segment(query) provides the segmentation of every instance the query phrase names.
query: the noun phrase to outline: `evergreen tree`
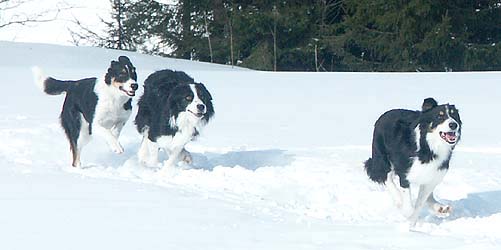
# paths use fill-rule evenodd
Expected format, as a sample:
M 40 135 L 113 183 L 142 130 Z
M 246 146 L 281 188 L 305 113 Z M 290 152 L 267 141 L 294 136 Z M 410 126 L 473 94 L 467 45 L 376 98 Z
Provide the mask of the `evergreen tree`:
M 501 21 L 499 13 L 501 5 L 500 1 L 437 1 L 411 0 L 407 1 L 359 0 L 351 0 L 345 2 L 348 12 L 346 20 L 340 24 L 340 30 L 336 42 L 343 62 L 351 70 L 374 71 L 407 71 L 420 70 L 433 71 L 456 70 L 470 70 L 475 61 L 477 65 L 482 63 L 476 60 L 478 53 L 483 54 L 488 50 L 495 54 L 500 50 L 496 48 L 487 48 L 484 43 L 488 41 L 500 41 L 501 26 L 493 24 Z M 486 62 L 484 67 L 493 63 Z M 483 16 L 477 15 L 480 11 Z M 500 65 L 498 60 L 495 64 Z
M 149 53 L 172 56 L 180 58 L 243 66 L 256 69 L 267 70 L 340 71 L 392 71 L 501 70 L 501 0 L 468 1 L 398 0 L 309 0 L 305 1 L 265 0 L 252 1 L 236 0 L 180 0 L 172 5 L 161 4 L 153 0 L 113 0 L 113 22 L 108 23 L 109 38 L 102 45 L 108 47 L 145 51 Z

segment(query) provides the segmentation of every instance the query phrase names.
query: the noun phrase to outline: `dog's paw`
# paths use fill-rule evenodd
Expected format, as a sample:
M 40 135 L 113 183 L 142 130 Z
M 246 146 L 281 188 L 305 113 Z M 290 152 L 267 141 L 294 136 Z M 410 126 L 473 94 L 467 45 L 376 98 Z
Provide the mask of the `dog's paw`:
M 182 153 L 181 158 L 181 160 L 185 162 L 186 163 L 191 165 L 193 163 L 193 159 L 191 155 L 188 151 L 184 150 Z
M 436 203 L 436 204 L 433 205 L 433 210 L 436 216 L 439 217 L 445 217 L 449 216 L 452 212 L 452 207 L 448 205 L 445 205 Z
M 81 168 L 81 162 L 79 161 L 75 161 L 72 163 L 72 167 L 77 168 Z
M 124 149 L 120 143 L 118 143 L 112 147 L 112 151 L 117 154 L 121 154 L 124 153 Z

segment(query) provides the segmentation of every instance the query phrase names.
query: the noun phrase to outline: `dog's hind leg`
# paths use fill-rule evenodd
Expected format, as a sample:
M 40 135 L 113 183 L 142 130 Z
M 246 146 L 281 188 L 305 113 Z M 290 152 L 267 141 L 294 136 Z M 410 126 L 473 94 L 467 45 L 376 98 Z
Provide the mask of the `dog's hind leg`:
M 80 157 L 82 149 L 90 140 L 90 135 L 89 126 L 88 122 L 85 121 L 83 116 L 81 114 L 80 123 L 80 127 L 78 137 L 75 144 L 72 147 L 73 161 L 72 165 L 75 167 L 80 167 L 81 165 Z
M 395 206 L 400 209 L 402 208 L 403 202 L 402 192 L 397 188 L 399 188 L 395 183 L 395 179 L 394 181 L 395 175 L 396 174 L 392 171 L 391 170 L 388 174 L 386 181 L 386 186 L 389 193 L 394 202 Z
M 81 147 L 82 147 L 81 143 L 83 144 L 86 142 L 81 139 L 82 131 L 82 124 L 83 118 L 81 114 L 72 105 L 67 104 L 67 100 L 66 98 L 63 107 L 60 117 L 61 125 L 63 128 L 68 140 L 70 144 L 70 148 L 72 155 L 72 167 L 80 167 L 81 165 L 80 159 Z
M 78 163 L 78 166 L 80 166 L 80 156 L 82 148 L 86 145 L 87 145 L 91 138 L 90 135 L 90 129 L 89 131 L 90 126 L 88 122 L 84 119 L 83 115 L 79 115 L 81 116 L 80 122 L 81 120 L 81 124 L 78 138 L 77 143 L 75 148 L 74 161 L 75 163 L 75 158 Z
M 72 166 L 76 168 L 80 168 L 81 167 L 80 154 L 80 149 L 74 149 L 76 150 L 72 150 L 73 161 L 72 162 Z
M 398 187 L 399 192 L 401 193 L 402 201 L 402 205 L 401 210 L 403 215 L 408 218 L 415 212 L 415 209 L 412 197 L 412 195 L 410 183 L 404 176 L 396 174 L 399 177 L 400 187 Z

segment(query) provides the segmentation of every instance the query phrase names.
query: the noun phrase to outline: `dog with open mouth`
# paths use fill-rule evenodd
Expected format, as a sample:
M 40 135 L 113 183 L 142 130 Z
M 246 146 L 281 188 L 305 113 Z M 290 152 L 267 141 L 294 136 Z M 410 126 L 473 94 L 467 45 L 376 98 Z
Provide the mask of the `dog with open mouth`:
M 138 111 L 135 121 L 138 132 L 143 135 L 143 139 L 138 154 L 139 161 L 143 164 L 150 166 L 156 166 L 158 163 L 158 152 L 160 148 L 164 149 L 169 156 L 160 173 L 164 173 L 180 161 L 184 161 L 188 163 L 192 162 L 191 154 L 184 148 L 186 144 L 198 136 L 201 130 L 210 120 L 214 115 L 214 108 L 212 102 L 212 96 L 203 84 L 195 82 L 192 78 L 185 73 L 180 71 L 174 71 L 166 69 L 152 73 L 145 81 L 144 88 L 144 93 L 141 97 L 138 103 Z
M 403 214 L 408 217 L 412 225 L 416 224 L 421 210 L 427 205 L 433 213 L 440 217 L 448 216 L 452 210 L 451 206 L 440 204 L 434 197 L 433 192 L 435 188 L 442 180 L 449 168 L 449 164 L 453 151 L 461 136 L 461 128 L 462 124 L 459 113 L 455 105 L 445 104 L 440 105 L 432 98 L 426 98 L 423 103 L 421 111 L 415 111 L 400 109 L 391 110 L 385 113 L 376 121 L 373 135 L 372 148 L 372 157 L 365 162 L 365 169 L 370 179 L 378 183 L 385 184 L 397 207 L 401 209 Z M 411 193 L 411 185 L 419 187 L 418 195 L 414 202 Z
M 124 56 L 120 56 L 117 61 L 112 61 L 105 75 L 100 78 L 88 78 L 77 80 L 58 80 L 51 77 L 45 77 L 40 68 L 36 67 L 32 69 L 35 77 L 35 81 L 46 94 L 55 95 L 66 94 L 60 117 L 61 124 L 69 141 L 72 154 L 72 166 L 77 167 L 81 165 L 80 158 L 81 150 L 89 141 L 94 133 L 98 134 L 104 138 L 112 150 L 114 152 L 119 154 L 125 152 L 118 139 L 122 129 L 132 112 L 132 98 L 138 88 L 136 70 L 128 57 Z

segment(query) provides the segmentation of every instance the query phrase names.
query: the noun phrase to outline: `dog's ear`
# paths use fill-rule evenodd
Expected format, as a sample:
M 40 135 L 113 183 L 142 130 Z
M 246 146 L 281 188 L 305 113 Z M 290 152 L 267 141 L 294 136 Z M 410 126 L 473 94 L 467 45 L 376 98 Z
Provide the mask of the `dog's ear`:
M 129 58 L 126 56 L 120 56 L 118 59 L 119 62 L 125 64 L 129 64 L 131 63 Z
M 111 83 L 111 79 L 113 74 L 114 76 L 114 69 L 116 69 L 119 62 L 112 60 L 114 61 L 111 61 L 110 67 L 109 67 L 105 76 L 105 83 L 108 85 L 112 84 Z
M 426 112 L 432 109 L 437 106 L 438 106 L 438 104 L 436 100 L 432 98 L 426 98 L 423 103 L 422 106 L 422 112 Z
M 197 83 L 200 87 L 203 93 L 209 100 L 213 100 L 213 99 L 210 93 L 204 85 L 205 84 L 199 83 Z
M 112 60 L 110 64 L 110 67 L 108 69 L 108 73 L 111 73 L 118 68 L 119 68 L 120 63 L 118 61 Z

